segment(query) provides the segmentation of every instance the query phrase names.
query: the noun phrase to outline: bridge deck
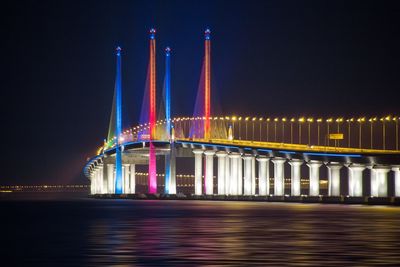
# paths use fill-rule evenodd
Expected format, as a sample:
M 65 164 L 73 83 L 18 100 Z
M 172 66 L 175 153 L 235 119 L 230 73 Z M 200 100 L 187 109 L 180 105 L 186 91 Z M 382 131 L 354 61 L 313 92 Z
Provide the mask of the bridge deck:
M 322 146 L 312 146 L 300 144 L 279 143 L 275 142 L 250 141 L 246 140 L 239 140 L 217 139 L 212 139 L 208 140 L 202 139 L 194 139 L 182 138 L 181 141 L 192 141 L 208 143 L 213 144 L 221 144 L 235 146 L 246 146 L 254 148 L 272 149 L 289 150 L 297 151 L 302 152 L 318 152 L 345 153 L 371 154 L 400 154 L 400 150 L 391 150 L 369 149 L 350 148 L 344 147 Z

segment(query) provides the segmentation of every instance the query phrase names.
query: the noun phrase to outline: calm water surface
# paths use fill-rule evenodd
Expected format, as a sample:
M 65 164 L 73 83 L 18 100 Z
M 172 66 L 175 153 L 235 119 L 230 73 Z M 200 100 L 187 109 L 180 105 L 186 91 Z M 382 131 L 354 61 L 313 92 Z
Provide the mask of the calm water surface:
M 400 208 L 391 207 L 274 203 L 186 201 L 97 200 L 86 199 L 77 200 L 0 201 L 1 221 L 1 251 L 3 266 L 189 266 L 204 265 L 211 266 L 220 265 L 235 266 L 264 265 L 279 266 L 377 266 L 400 266 Z

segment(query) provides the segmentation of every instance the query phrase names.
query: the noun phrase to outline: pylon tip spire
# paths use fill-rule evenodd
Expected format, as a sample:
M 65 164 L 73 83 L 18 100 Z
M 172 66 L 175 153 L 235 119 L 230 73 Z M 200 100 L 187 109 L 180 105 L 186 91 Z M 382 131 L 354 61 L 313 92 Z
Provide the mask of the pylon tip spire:
M 149 32 L 150 38 L 151 39 L 155 39 L 155 35 L 156 31 L 154 28 L 151 28 Z
M 204 33 L 205 37 L 206 40 L 210 40 L 210 36 L 211 32 L 209 28 L 207 28 Z

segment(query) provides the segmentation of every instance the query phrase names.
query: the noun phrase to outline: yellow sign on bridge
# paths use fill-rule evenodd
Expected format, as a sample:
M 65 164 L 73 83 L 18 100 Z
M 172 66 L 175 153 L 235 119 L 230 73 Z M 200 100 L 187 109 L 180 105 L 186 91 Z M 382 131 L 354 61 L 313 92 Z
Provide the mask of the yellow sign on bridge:
M 344 137 L 343 133 L 332 133 L 334 134 L 329 134 L 329 139 L 332 140 L 343 140 L 344 138 Z

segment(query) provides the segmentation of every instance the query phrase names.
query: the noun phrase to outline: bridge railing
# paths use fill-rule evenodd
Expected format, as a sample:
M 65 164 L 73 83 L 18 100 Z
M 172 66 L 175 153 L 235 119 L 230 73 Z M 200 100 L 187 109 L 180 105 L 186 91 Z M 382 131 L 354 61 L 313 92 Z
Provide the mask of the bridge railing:
M 322 147 L 326 150 L 333 148 L 337 150 L 348 148 L 363 150 L 399 150 L 399 123 L 400 117 L 396 116 L 351 118 L 310 118 L 262 117 L 216 116 L 210 118 L 210 139 L 258 142 L 283 145 L 288 144 L 305 146 L 312 149 Z M 178 139 L 204 139 L 204 127 L 205 117 L 179 117 L 171 119 L 172 128 L 170 134 L 166 129 L 166 120 L 160 120 L 156 122 L 156 140 L 167 141 L 171 138 Z M 145 123 L 126 129 L 120 136 L 120 144 L 131 142 L 149 140 L 149 125 Z M 106 141 L 99 151 L 103 151 L 115 146 L 116 138 Z

